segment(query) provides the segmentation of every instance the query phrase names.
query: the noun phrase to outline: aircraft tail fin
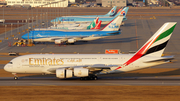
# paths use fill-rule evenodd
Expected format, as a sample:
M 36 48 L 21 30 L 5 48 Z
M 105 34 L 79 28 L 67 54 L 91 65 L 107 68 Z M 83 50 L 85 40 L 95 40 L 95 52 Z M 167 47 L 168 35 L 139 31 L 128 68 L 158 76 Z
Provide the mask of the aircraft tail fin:
M 111 14 L 112 17 L 116 15 L 116 14 L 122 10 L 123 10 L 124 7 L 121 7 L 121 8 L 116 11 L 118 12 L 115 12 L 112 16 Z
M 93 28 L 90 29 L 100 29 L 101 25 L 101 22 L 103 21 L 99 21 L 97 25 L 96 23 L 96 26 Z
M 98 23 L 99 17 L 96 17 L 97 18 L 93 21 L 97 24 Z
M 123 18 L 123 17 L 124 16 L 120 15 L 118 16 L 107 24 L 102 30 L 103 31 L 118 31 L 122 22 Z
M 147 56 L 152 56 L 161 57 L 162 54 L 164 50 L 165 49 L 168 42 L 170 38 L 175 27 L 177 22 L 168 22 L 164 24 L 150 39 L 135 53 L 142 56 L 149 55 Z
M 122 18 L 126 20 L 127 18 L 126 17 L 129 7 L 124 7 L 121 11 L 119 8 L 119 10 L 115 16 L 113 17 L 117 17 L 119 15 L 123 15 L 124 17 Z
M 106 14 L 105 15 L 113 16 L 111 15 L 115 14 L 117 6 L 115 6 Z
M 89 26 L 87 26 L 87 29 L 90 29 L 95 27 L 98 22 L 99 18 L 100 17 L 96 17 L 96 19 L 93 19 L 95 20 L 91 22 Z
M 128 65 L 133 62 L 141 58 L 142 57 L 146 56 L 150 56 L 157 57 L 157 58 L 162 56 L 162 54 L 164 50 L 165 49 L 168 42 L 176 25 L 177 22 L 168 22 L 166 23 L 151 37 L 139 50 L 126 62 L 121 66 L 117 68 L 116 69 L 116 70 Z M 158 59 L 152 59 L 156 61 L 158 60 Z M 162 60 L 162 58 L 159 59 L 160 60 Z M 169 58 L 164 58 L 167 59 Z M 148 60 L 147 62 L 149 62 Z M 152 62 L 151 60 L 150 62 Z

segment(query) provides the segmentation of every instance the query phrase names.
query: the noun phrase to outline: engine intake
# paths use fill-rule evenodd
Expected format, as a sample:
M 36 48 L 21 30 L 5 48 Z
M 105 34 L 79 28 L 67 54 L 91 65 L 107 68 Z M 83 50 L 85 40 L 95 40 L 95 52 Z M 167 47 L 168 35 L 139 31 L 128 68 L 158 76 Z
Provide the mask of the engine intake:
M 80 77 L 84 77 L 89 76 L 89 69 L 83 68 L 74 68 L 74 76 Z
M 61 44 L 62 42 L 62 40 L 55 40 L 55 44 Z
M 68 43 L 73 43 L 77 40 L 74 39 L 68 39 Z
M 59 78 L 68 78 L 73 77 L 72 70 L 58 69 L 56 71 L 56 77 Z
M 85 77 L 89 76 L 89 69 L 83 68 L 74 68 L 74 73 L 73 75 L 73 70 L 67 70 L 63 68 L 64 69 L 57 69 L 56 72 L 56 77 L 59 78 L 70 78 L 74 76 L 79 77 Z

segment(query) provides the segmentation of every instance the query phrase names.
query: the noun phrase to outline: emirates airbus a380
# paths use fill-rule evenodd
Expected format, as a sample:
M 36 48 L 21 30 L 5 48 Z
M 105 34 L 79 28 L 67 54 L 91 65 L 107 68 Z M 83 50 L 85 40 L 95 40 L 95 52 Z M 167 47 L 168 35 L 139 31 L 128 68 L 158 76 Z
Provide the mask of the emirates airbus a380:
M 162 58 L 162 54 L 169 40 L 176 25 L 176 22 L 167 22 L 138 50 L 135 54 L 37 54 L 20 56 L 15 58 L 5 65 L 4 70 L 8 72 L 10 72 L 15 75 L 14 79 L 18 79 L 17 75 L 15 74 L 20 73 L 35 73 L 54 74 L 57 76 L 56 77 L 64 79 L 64 78 L 79 77 L 82 79 L 97 79 L 97 76 L 101 74 L 126 72 L 144 68 L 158 65 L 170 62 L 173 58 L 173 56 L 163 56 Z

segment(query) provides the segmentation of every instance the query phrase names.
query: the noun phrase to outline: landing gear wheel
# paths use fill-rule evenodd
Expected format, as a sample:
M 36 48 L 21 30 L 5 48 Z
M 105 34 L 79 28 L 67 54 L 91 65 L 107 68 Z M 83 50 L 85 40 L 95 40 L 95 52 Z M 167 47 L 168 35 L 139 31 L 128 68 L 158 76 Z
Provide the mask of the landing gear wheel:
M 14 77 L 14 80 L 18 80 L 18 77 Z
M 93 79 L 96 80 L 98 79 L 96 75 Z
M 84 77 L 81 77 L 80 80 L 84 80 Z
M 81 77 L 80 80 L 88 80 L 88 77 Z
M 80 80 L 97 80 L 99 78 L 96 76 L 91 76 L 87 77 L 81 77 Z
M 16 73 L 12 73 L 14 76 L 14 80 L 18 80 L 18 77 Z
M 121 26 L 124 26 L 126 24 L 123 22 L 122 21 Z

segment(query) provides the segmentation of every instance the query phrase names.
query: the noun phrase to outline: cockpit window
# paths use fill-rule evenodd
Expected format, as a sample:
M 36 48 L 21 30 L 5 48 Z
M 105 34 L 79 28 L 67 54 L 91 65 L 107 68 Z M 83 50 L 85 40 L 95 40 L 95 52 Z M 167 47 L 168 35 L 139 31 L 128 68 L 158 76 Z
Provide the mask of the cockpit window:
M 9 62 L 9 64 L 13 64 L 13 62 Z

